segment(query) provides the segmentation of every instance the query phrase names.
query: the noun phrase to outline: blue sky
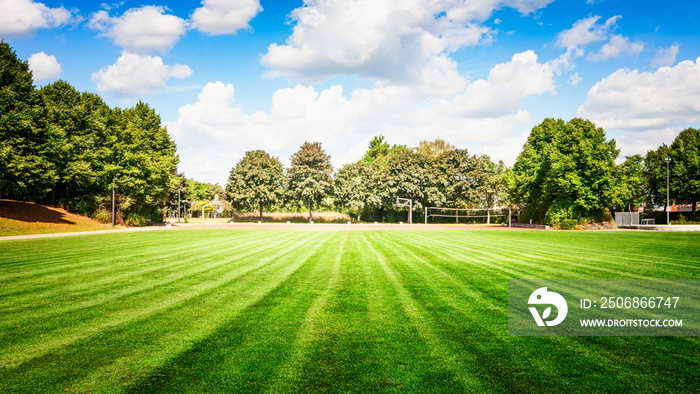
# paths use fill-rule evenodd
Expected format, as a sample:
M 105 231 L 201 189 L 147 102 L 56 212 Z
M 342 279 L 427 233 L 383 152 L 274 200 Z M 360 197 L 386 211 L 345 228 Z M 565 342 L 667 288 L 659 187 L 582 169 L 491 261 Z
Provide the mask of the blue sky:
M 590 119 L 615 139 L 623 155 L 641 154 L 671 140 L 686 127 L 700 127 L 700 41 L 696 22 L 700 17 L 700 3 L 695 1 L 559 0 L 413 0 L 298 1 L 232 0 L 123 2 L 0 0 L 0 37 L 13 47 L 21 59 L 28 60 L 38 86 L 63 78 L 79 90 L 99 93 L 110 106 L 128 107 L 143 99 L 157 111 L 178 145 L 181 171 L 195 180 L 225 184 L 228 173 L 248 149 L 263 149 L 277 156 L 288 166 L 288 159 L 305 140 L 322 142 L 336 167 L 359 159 L 373 136 L 382 133 L 389 142 L 415 146 L 421 140 L 442 138 L 477 155 L 484 153 L 511 166 L 533 126 L 547 117 L 570 119 L 578 116 Z

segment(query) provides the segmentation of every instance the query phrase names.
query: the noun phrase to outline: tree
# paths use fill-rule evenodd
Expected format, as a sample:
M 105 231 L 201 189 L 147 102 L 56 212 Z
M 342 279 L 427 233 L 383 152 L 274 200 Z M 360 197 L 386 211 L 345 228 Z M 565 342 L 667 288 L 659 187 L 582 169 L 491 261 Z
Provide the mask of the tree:
M 390 148 L 389 144 L 385 141 L 383 135 L 376 136 L 370 141 L 368 150 L 363 157 L 363 161 L 370 163 L 374 161 L 379 157 L 387 156 L 389 152 Z
M 312 212 L 314 207 L 319 205 L 325 196 L 331 195 L 333 191 L 332 166 L 330 160 L 330 156 L 325 153 L 320 142 L 304 142 L 296 153 L 291 158 L 291 166 L 288 172 L 289 185 L 288 189 L 289 197 L 295 201 L 309 207 L 309 214 L 310 220 L 313 220 Z
M 231 171 L 226 189 L 227 199 L 235 206 L 242 206 L 248 208 L 258 208 L 261 222 L 263 219 L 263 211 L 265 207 L 275 203 L 282 197 L 286 182 L 283 167 L 277 157 L 271 156 L 263 150 L 247 151 L 245 155 Z
M 28 201 L 43 201 L 58 177 L 51 160 L 61 145 L 61 136 L 52 134 L 53 130 L 48 127 L 45 108 L 41 94 L 34 88 L 32 76 L 27 63 L 18 59 L 15 53 L 7 43 L 0 41 L 0 197 Z
M 505 199 L 507 189 L 505 179 L 505 174 L 506 168 L 502 160 L 497 164 L 492 161 L 488 155 L 474 156 L 474 169 L 475 189 L 476 199 L 474 200 L 478 205 L 482 205 L 488 208 L 492 208 Z
M 433 141 L 422 140 L 416 149 L 416 153 L 420 154 L 430 160 L 437 160 L 442 157 L 443 157 L 451 151 L 455 149 L 455 147 L 447 142 L 438 138 Z
M 665 159 L 670 157 L 669 151 L 669 147 L 663 143 L 658 149 L 648 151 L 644 158 L 643 167 L 645 180 L 647 184 L 647 200 L 653 205 L 664 205 L 664 212 L 667 208 L 667 189 L 666 185 L 667 179 L 667 168 Z
M 512 198 L 523 206 L 523 214 L 538 221 L 553 225 L 557 225 L 567 218 L 579 221 L 600 220 L 604 218 L 607 208 L 623 205 L 624 192 L 618 167 L 614 163 L 619 153 L 614 140 L 607 140 L 603 129 L 596 127 L 592 122 L 581 119 L 574 119 L 568 122 L 562 120 L 545 119 L 541 124 L 533 128 L 523 150 L 519 155 L 513 168 L 514 186 Z
M 700 201 L 700 130 L 689 128 L 680 133 L 675 139 L 671 145 L 669 151 L 671 162 L 670 190 L 671 194 L 678 203 L 692 204 L 692 215 L 695 216 L 697 208 L 697 202 Z
M 624 186 L 624 195 L 622 199 L 627 203 L 620 208 L 626 208 L 631 211 L 634 207 L 638 207 L 642 198 L 644 198 L 649 188 L 649 183 L 645 175 L 644 160 L 643 156 L 636 154 L 638 155 L 628 156 L 620 166 L 621 173 L 623 178 L 622 182 Z
M 371 172 L 375 166 L 362 160 L 353 163 L 345 165 L 338 170 L 335 179 L 335 193 L 336 203 L 342 208 L 344 208 L 357 215 L 357 221 L 361 221 L 361 215 L 366 206 L 372 203 L 371 198 L 372 194 L 372 190 L 370 181 L 371 177 Z M 375 199 L 374 203 L 378 202 Z
M 60 136 L 61 143 L 53 152 L 52 159 L 57 175 L 51 191 L 50 201 L 69 207 L 73 210 L 85 214 L 92 214 L 103 203 L 112 197 L 109 191 L 112 178 L 106 169 L 113 160 L 112 146 L 116 142 L 112 132 L 112 112 L 99 96 L 89 93 L 80 93 L 64 81 L 60 80 L 45 86 L 41 90 L 47 110 L 47 116 L 54 135 Z
M 113 146 L 114 162 L 105 169 L 116 179 L 117 188 L 122 196 L 121 208 L 132 213 L 154 216 L 156 210 L 164 206 L 167 202 L 168 192 L 176 186 L 178 181 L 175 175 L 179 159 L 176 153 L 176 146 L 167 133 L 167 129 L 161 126 L 161 118 L 146 103 L 140 102 L 134 108 L 123 110 L 118 109 L 114 110 L 115 122 L 114 132 L 116 138 Z

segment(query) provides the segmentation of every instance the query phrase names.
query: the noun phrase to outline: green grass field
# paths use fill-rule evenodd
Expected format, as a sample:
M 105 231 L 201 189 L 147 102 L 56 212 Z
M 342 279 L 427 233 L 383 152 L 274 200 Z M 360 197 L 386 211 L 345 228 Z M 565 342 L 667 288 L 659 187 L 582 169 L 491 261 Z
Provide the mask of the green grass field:
M 507 333 L 507 280 L 518 278 L 700 278 L 700 233 L 487 231 L 387 231 L 175 230 L 0 242 L 0 392 L 126 392 L 472 392 L 697 392 L 700 387 L 700 337 L 509 337 Z

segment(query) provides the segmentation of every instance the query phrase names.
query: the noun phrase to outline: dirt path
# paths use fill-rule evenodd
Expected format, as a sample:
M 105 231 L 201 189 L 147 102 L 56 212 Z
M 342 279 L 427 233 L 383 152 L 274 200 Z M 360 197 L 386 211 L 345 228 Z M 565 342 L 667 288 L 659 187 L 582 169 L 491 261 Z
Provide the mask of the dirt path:
M 0 241 L 71 236 L 124 232 L 147 231 L 172 231 L 182 229 L 245 229 L 249 230 L 260 229 L 299 230 L 394 230 L 416 231 L 433 230 L 533 230 L 520 228 L 510 228 L 498 225 L 448 225 L 444 224 L 438 225 L 429 224 L 426 228 L 425 224 L 415 224 L 411 226 L 407 224 L 400 225 L 396 224 L 321 224 L 293 223 L 289 224 L 283 223 L 233 223 L 213 224 L 187 223 L 175 223 L 168 227 L 163 225 L 134 228 L 121 228 L 106 230 L 59 233 L 7 236 L 0 237 Z

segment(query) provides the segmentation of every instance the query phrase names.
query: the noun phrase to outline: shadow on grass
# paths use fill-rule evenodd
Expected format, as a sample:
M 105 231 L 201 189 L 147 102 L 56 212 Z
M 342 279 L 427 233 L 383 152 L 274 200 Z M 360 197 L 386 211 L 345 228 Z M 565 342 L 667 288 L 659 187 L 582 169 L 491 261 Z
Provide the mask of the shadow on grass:
M 29 223 L 36 222 L 59 224 L 77 224 L 74 222 L 70 221 L 65 218 L 65 214 L 57 210 L 34 203 L 5 200 L 0 200 L 0 217 Z

